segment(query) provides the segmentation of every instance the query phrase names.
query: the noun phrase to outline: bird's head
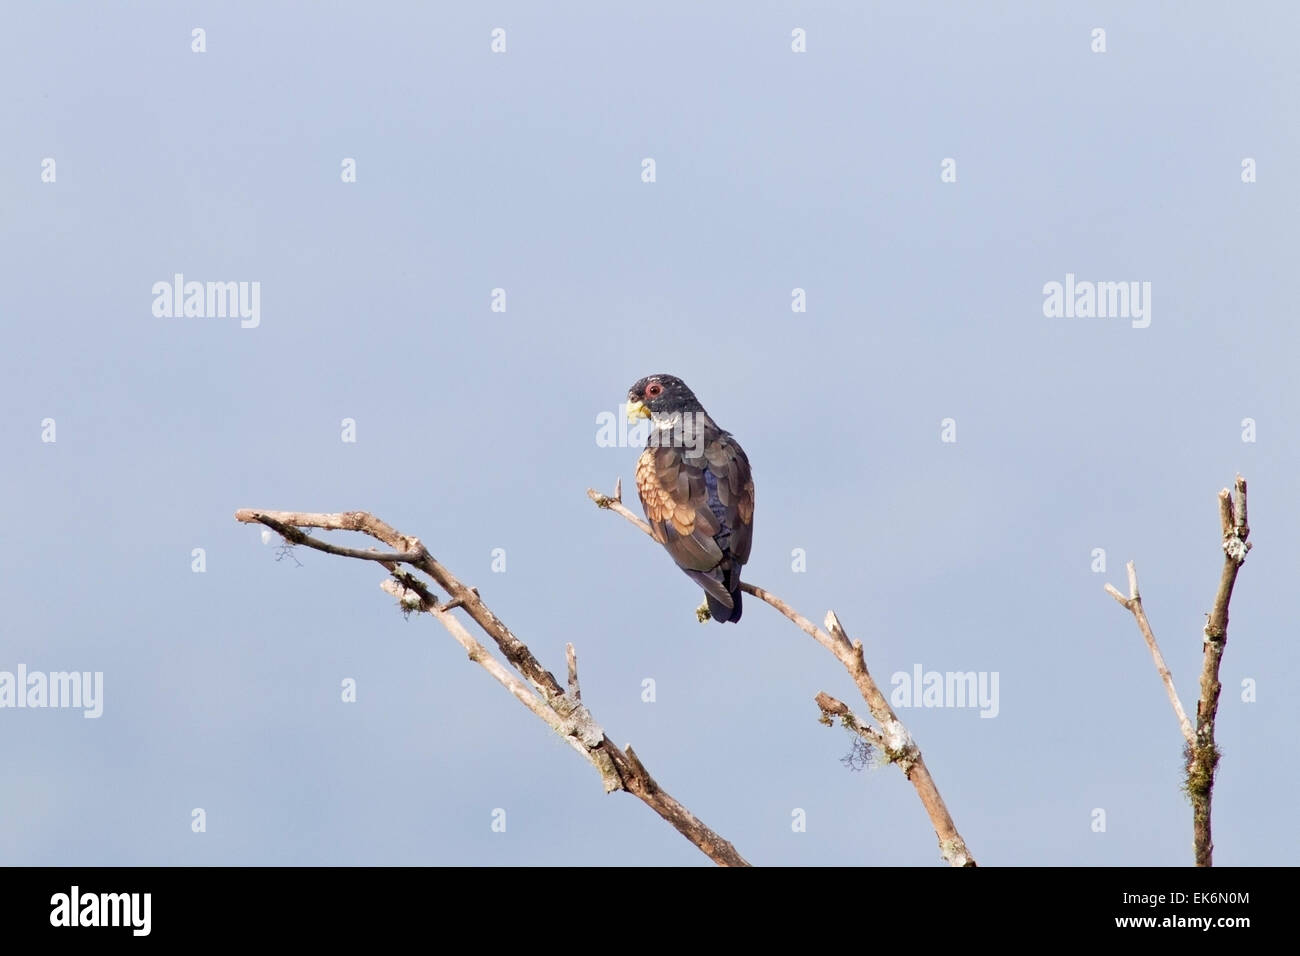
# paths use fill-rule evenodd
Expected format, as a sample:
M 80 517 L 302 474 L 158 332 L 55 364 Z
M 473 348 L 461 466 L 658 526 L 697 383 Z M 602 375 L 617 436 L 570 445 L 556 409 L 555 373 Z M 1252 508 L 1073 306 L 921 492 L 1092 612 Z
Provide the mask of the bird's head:
M 640 379 L 628 390 L 628 419 L 634 422 L 640 418 L 651 418 L 660 419 L 677 414 L 689 412 L 704 412 L 697 398 L 681 379 L 667 374 L 656 374 Z

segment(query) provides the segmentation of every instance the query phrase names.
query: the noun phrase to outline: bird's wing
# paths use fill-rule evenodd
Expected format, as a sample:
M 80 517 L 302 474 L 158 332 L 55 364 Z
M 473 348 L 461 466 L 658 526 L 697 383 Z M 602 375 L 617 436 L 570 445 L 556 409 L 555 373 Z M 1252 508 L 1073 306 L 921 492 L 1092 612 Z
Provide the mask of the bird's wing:
M 636 480 L 643 507 L 656 537 L 682 569 L 708 571 L 717 566 L 724 556 L 715 537 L 728 528 L 731 537 L 724 541 L 736 565 L 745 565 L 751 552 L 754 488 L 749 463 L 742 448 L 730 434 L 711 428 L 703 447 L 703 453 L 692 456 L 682 447 L 647 447 L 638 461 Z
M 743 565 L 748 562 L 751 548 L 755 493 L 750 466 L 745 452 L 729 433 L 721 432 L 705 445 L 705 456 L 710 471 L 716 476 L 716 494 L 724 510 L 722 520 L 731 531 L 729 546 L 735 565 Z
M 636 483 L 646 516 L 656 539 L 663 544 L 680 568 L 706 572 L 717 566 L 724 556 L 713 537 L 721 529 L 709 505 L 702 457 L 686 459 L 680 447 L 647 447 L 639 458 L 636 470 Z

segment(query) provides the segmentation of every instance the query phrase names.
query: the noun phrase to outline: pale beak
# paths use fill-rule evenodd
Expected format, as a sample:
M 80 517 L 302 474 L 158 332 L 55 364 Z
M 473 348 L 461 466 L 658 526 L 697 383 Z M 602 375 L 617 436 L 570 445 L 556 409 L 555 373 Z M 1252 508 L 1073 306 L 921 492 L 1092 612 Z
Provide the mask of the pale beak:
M 628 402 L 627 411 L 627 417 L 629 422 L 636 423 L 639 418 L 651 418 L 651 411 L 645 403 L 638 400 L 632 400 Z

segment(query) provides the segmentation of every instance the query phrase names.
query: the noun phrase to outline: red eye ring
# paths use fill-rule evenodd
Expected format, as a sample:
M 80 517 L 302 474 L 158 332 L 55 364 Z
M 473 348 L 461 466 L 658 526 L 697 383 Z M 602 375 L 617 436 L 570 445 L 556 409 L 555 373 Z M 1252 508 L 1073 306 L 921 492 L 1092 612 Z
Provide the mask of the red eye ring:
M 655 382 L 646 386 L 645 391 L 645 395 L 649 398 L 657 398 L 663 393 L 663 386 L 659 383 Z

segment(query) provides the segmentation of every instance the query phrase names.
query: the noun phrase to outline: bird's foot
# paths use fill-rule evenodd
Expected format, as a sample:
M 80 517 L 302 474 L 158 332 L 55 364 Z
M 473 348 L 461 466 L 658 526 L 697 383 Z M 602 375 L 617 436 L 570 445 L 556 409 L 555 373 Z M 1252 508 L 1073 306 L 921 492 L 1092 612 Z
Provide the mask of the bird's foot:
M 698 622 L 703 623 L 709 621 L 712 617 L 707 601 L 707 600 L 694 610 L 697 617 Z

